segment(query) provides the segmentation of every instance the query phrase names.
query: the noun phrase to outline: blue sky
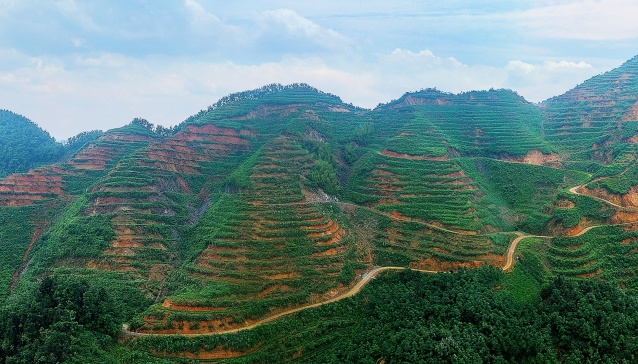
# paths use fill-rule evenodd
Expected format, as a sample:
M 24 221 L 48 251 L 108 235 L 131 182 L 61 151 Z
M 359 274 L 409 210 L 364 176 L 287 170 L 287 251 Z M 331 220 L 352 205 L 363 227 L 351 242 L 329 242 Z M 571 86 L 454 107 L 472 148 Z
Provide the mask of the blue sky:
M 405 92 L 431 87 L 451 92 L 493 88 L 511 88 L 534 103 L 562 93 L 590 77 L 618 66 L 638 53 L 638 1 L 628 0 L 455 0 L 335 1 L 307 2 L 293 1 L 125 0 L 60 1 L 0 0 L 0 107 L 29 117 L 60 140 L 85 130 L 117 128 L 138 116 L 166 126 L 176 124 L 228 94 L 272 83 L 305 82 L 359 106 L 369 107 L 398 98 Z

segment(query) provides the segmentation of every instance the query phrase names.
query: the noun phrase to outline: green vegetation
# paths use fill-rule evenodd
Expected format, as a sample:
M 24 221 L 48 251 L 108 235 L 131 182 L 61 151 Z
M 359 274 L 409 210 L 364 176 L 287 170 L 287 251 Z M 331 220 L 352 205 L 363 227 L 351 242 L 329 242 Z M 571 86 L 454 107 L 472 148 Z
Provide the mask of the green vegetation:
M 84 259 L 99 257 L 101 253 L 115 237 L 115 234 L 108 218 L 103 216 L 81 216 L 79 213 L 86 203 L 86 198 L 81 197 L 68 207 L 65 212 L 56 222 L 49 231 L 42 236 L 42 255 L 48 260 L 48 264 L 65 258 Z
M 582 215 L 578 209 L 566 210 L 552 209 L 552 205 L 558 197 L 569 199 L 586 200 L 562 192 L 562 189 L 585 182 L 589 177 L 585 173 L 519 163 L 510 163 L 484 158 L 460 160 L 459 163 L 487 194 L 485 204 L 489 206 L 499 206 L 509 212 L 505 214 L 501 213 L 505 220 L 512 221 L 516 229 L 532 233 L 541 233 L 553 217 L 566 220 L 565 215 L 578 217 L 574 225 L 571 221 L 565 226 L 575 226 Z M 600 204 L 597 204 L 596 213 L 600 208 Z M 595 212 L 587 210 L 588 215 Z M 579 208 L 585 203 L 578 203 Z
M 409 110 L 417 111 L 422 119 L 427 121 L 446 140 L 449 145 L 462 154 L 476 156 L 494 156 L 504 153 L 514 156 L 524 155 L 534 149 L 548 154 L 553 148 L 541 139 L 540 129 L 542 116 L 536 107 L 512 91 L 506 90 L 473 91 L 456 95 L 428 89 L 419 92 L 406 94 L 400 99 L 383 106 L 382 109 L 392 109 L 400 107 L 402 112 Z
M 633 59 L 621 70 L 590 80 L 576 90 L 537 107 L 508 89 L 449 94 L 427 88 L 371 110 L 357 108 L 307 85 L 273 85 L 228 96 L 174 128 L 162 128 L 139 117 L 120 129 L 83 133 L 59 145 L 28 121 L 10 113 L 2 114 L 42 148 L 32 158 L 5 143 L 3 151 L 12 155 L 1 177 L 16 170 L 33 169 L 0 180 L 0 291 L 4 362 L 190 362 L 177 355 L 230 363 L 272 362 L 339 363 L 453 362 L 536 363 L 633 362 L 638 265 L 636 224 L 610 226 L 636 217 L 631 191 L 638 185 L 637 121 L 631 120 L 636 90 Z M 347 291 L 374 266 L 395 266 L 450 273 L 430 276 L 408 272 L 384 274 L 355 297 L 235 334 L 198 337 L 139 337 L 118 346 L 113 339 L 122 322 L 144 333 L 208 333 L 237 328 L 290 309 L 328 300 Z M 554 237 L 520 241 L 514 271 L 505 275 L 498 271 L 516 231 Z M 569 190 L 584 183 L 581 193 L 614 194 L 627 209 Z M 579 236 L 571 236 L 592 225 L 600 225 Z
M 121 322 L 128 321 L 133 313 L 148 302 L 141 293 L 131 284 L 113 274 L 100 277 L 88 272 L 84 274 L 66 272 L 62 270 L 42 280 L 40 284 L 29 291 L 15 297 L 4 307 L 0 309 L 0 363 L 117 363 L 118 361 L 108 352 L 116 342 L 117 337 L 121 331 Z
M 478 206 L 480 193 L 478 188 L 471 179 L 466 177 L 460 166 L 452 161 L 413 160 L 390 157 L 375 153 L 367 156 L 354 172 L 349 181 L 348 200 L 386 212 L 396 212 L 407 217 L 431 223 L 438 222 L 449 228 L 464 230 L 479 230 L 484 223 L 481 219 L 490 220 L 490 216 L 485 216 L 484 211 Z
M 292 138 L 280 137 L 265 146 L 238 169 L 239 173 L 231 175 L 231 180 L 240 188 L 229 194 L 222 194 L 204 215 L 192 235 L 192 240 L 186 243 L 184 273 L 168 280 L 164 289 L 175 292 L 170 301 L 182 306 L 215 308 L 207 311 L 169 310 L 159 305 L 151 307 L 145 316 L 156 318 L 144 324 L 141 319 L 138 323 L 146 329 L 169 330 L 175 325 L 193 324 L 203 329 L 215 329 L 217 325 L 230 326 L 266 315 L 272 310 L 307 303 L 313 294 L 323 294 L 340 283 L 348 285 L 354 279 L 354 269 L 365 267 L 355 263 L 345 264 L 345 258 L 352 253 L 351 238 L 345 236 L 338 210 L 332 207 L 305 203 L 301 188 L 304 183 L 303 177 L 312 167 L 310 153 Z M 222 322 L 204 327 L 197 322 Z
M 591 230 L 585 234 L 577 237 L 556 237 L 552 239 L 550 248 L 547 254 L 549 265 L 553 274 L 575 277 L 597 277 L 617 283 L 632 290 L 638 288 L 638 281 L 636 277 L 636 266 L 638 262 L 635 252 L 636 243 L 638 234 L 634 231 L 626 231 L 619 227 L 599 227 Z
M 241 358 L 219 359 L 220 363 L 294 362 L 299 363 L 375 363 L 379 362 L 440 363 L 453 363 L 458 361 L 497 363 L 621 363 L 635 361 L 637 312 L 636 299 L 608 282 L 592 281 L 581 282 L 559 278 L 543 283 L 543 290 L 536 290 L 534 302 L 521 302 L 506 288 L 502 289 L 503 273 L 488 268 L 449 274 L 430 275 L 406 271 L 381 276 L 355 297 L 315 309 L 304 311 L 273 323 L 235 334 L 192 338 L 178 337 L 141 337 L 127 343 L 130 362 L 141 363 L 157 362 L 150 356 L 144 356 L 143 351 L 162 351 L 176 356 L 186 351 L 201 354 L 225 349 L 227 353 L 244 354 Z
M 33 207 L 25 207 L 21 208 L 0 208 L 0 303 L 9 295 L 9 288 L 12 283 L 12 277 L 22 262 L 23 255 L 31 239 L 32 228 L 31 217 L 33 211 Z
M 62 156 L 64 152 L 63 146 L 55 141 L 50 135 L 31 121 L 24 117 L 5 110 L 0 110 L 0 178 L 12 173 L 21 172 L 26 172 L 30 169 L 42 165 L 57 162 Z
M 546 261 L 546 255 L 548 248 L 547 244 L 544 239 L 534 238 L 527 238 L 520 241 L 516 250 L 519 259 L 516 263 L 515 267 L 511 274 L 504 275 L 501 281 L 501 287 L 507 292 L 514 296 L 518 301 L 536 304 L 540 303 L 540 293 L 546 276 L 550 276 L 549 264 Z
M 548 141 L 568 153 L 573 154 L 572 159 L 577 160 L 593 159 L 606 163 L 610 152 L 616 147 L 615 143 L 624 142 L 635 135 L 636 123 L 622 123 L 618 122 L 637 101 L 636 84 L 638 80 L 638 58 L 636 56 L 618 68 L 592 78 L 566 93 L 543 102 L 542 107 L 544 118 L 543 131 Z M 634 120 L 630 117 L 625 117 L 625 121 Z

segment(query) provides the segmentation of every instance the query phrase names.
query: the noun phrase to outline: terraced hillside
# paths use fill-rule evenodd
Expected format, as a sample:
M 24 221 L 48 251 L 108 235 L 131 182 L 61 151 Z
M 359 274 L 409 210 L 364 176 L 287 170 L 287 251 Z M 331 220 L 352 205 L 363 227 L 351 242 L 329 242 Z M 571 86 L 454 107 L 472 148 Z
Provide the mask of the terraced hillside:
M 510 158 L 521 157 L 531 152 L 549 155 L 554 149 L 552 145 L 543 140 L 541 134 L 542 115 L 536 107 L 512 91 L 506 90 L 475 91 L 454 95 L 430 89 L 409 93 L 397 100 L 378 108 L 379 112 L 387 113 L 391 110 L 404 114 L 409 112 L 413 113 L 414 120 L 406 130 L 399 130 L 403 134 L 412 134 L 409 129 L 414 129 L 414 124 L 420 124 L 420 134 L 428 133 L 445 144 L 454 151 L 464 156 L 483 156 L 501 158 Z M 437 155 L 444 155 L 440 148 Z
M 638 82 L 638 58 L 634 57 L 620 67 L 590 79 L 566 93 L 543 102 L 541 106 L 544 116 L 542 131 L 547 141 L 555 145 L 572 159 L 578 161 L 594 159 L 605 164 L 617 158 L 622 149 L 626 148 L 625 143 L 634 144 L 638 130 L 638 96 L 636 92 L 636 86 Z
M 356 203 L 390 213 L 397 217 L 417 220 L 461 231 L 478 231 L 490 228 L 480 222 L 478 207 L 481 191 L 454 161 L 444 161 L 424 160 L 381 152 L 371 155 L 357 171 L 355 176 L 351 178 L 348 198 Z
M 276 310 L 322 299 L 336 294 L 355 277 L 351 261 L 347 263 L 346 255 L 353 256 L 352 241 L 330 211 L 330 207 L 307 201 L 302 189 L 304 175 L 309 172 L 311 157 L 292 137 L 280 137 L 267 144 L 255 156 L 255 163 L 248 175 L 248 187 L 235 194 L 223 195 L 204 217 L 197 231 L 191 250 L 196 256 L 185 268 L 190 280 L 198 283 L 166 300 L 150 317 L 162 318 L 161 323 L 150 319 L 148 329 L 163 332 L 180 332 L 179 327 L 196 332 L 206 332 L 232 327 Z M 198 253 L 196 246 L 205 248 Z
M 321 303 L 344 299 L 372 280 L 370 275 L 403 267 L 426 272 L 447 272 L 491 266 L 513 273 L 503 280 L 506 291 L 538 277 L 533 292 L 540 292 L 541 280 L 561 276 L 602 279 L 632 290 L 636 288 L 635 232 L 638 221 L 638 151 L 631 139 L 638 129 L 631 110 L 638 97 L 633 76 L 636 58 L 619 69 L 592 79 L 564 95 L 535 106 L 510 90 L 495 90 L 450 94 L 431 89 L 414 92 L 371 110 L 360 109 L 306 85 L 273 85 L 228 96 L 171 129 L 158 128 L 141 119 L 100 136 L 65 161 L 0 179 L 0 252 L 3 257 L 0 298 L 8 301 L 32 291 L 45 276 L 83 276 L 93 284 L 123 281 L 145 298 L 125 315 L 132 335 L 150 335 L 160 344 L 144 347 L 151 355 L 176 354 L 195 359 L 219 359 L 258 354 L 274 345 L 269 339 L 256 339 L 232 352 L 224 344 L 207 347 L 205 356 L 171 346 L 187 345 L 173 334 L 203 335 L 207 339 L 246 328 L 271 329 L 269 322 Z M 521 243 L 523 267 L 534 267 L 540 274 L 524 273 L 516 259 Z M 124 302 L 135 295 L 117 297 Z
M 145 130 L 131 126 L 113 130 L 89 144 L 66 162 L 38 168 L 23 174 L 14 174 L 0 181 L 0 211 L 5 216 L 7 223 L 0 224 L 0 234 L 4 238 L 2 246 L 7 262 L 3 266 L 0 297 L 7 297 L 10 286 L 12 291 L 19 279 L 26 271 L 33 258 L 31 251 L 34 247 L 38 248 L 42 235 L 49 230 L 54 220 L 75 200 L 86 193 L 86 190 L 100 178 L 124 156 L 147 145 L 153 138 L 148 137 Z
M 102 268 L 138 272 L 152 280 L 162 281 L 172 270 L 178 257 L 175 252 L 184 226 L 195 224 L 206 207 L 211 189 L 219 185 L 224 178 L 225 168 L 231 168 L 239 163 L 239 157 L 251 148 L 250 132 L 218 128 L 211 125 L 202 127 L 188 126 L 173 137 L 152 144 L 122 160 L 108 175 L 95 185 L 87 196 L 88 202 L 83 213 L 93 216 L 108 216 L 116 238 L 103 250 L 100 258 L 93 260 L 88 264 Z

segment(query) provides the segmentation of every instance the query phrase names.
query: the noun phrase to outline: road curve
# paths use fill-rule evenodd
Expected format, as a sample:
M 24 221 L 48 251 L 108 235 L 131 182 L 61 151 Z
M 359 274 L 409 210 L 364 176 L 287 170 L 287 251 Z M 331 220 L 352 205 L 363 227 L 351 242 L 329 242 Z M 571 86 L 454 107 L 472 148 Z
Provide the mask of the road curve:
M 300 311 L 321 306 L 327 304 L 333 303 L 355 295 L 381 272 L 393 270 L 402 270 L 409 269 L 414 271 L 433 274 L 442 272 L 415 269 L 403 267 L 377 267 L 365 273 L 363 279 L 349 290 L 329 300 L 296 308 L 286 311 L 277 314 L 263 319 L 246 326 L 238 328 L 215 332 L 190 334 L 166 334 L 144 333 L 135 332 L 129 330 L 127 325 L 123 325 L 123 331 L 125 335 L 134 336 L 173 336 L 178 335 L 190 337 L 228 334 L 251 329 L 276 320 L 285 316 L 288 316 Z
M 514 263 L 514 257 L 515 250 L 519 242 L 527 238 L 552 238 L 548 236 L 541 236 L 525 235 L 517 232 L 518 237 L 513 240 L 510 244 L 507 251 L 506 256 L 506 260 L 505 265 L 501 268 L 505 272 L 509 271 L 512 267 Z
M 363 278 L 357 284 L 347 291 L 329 300 L 317 303 L 299 307 L 265 318 L 243 327 L 215 332 L 191 334 L 168 334 L 142 333 L 130 331 L 127 325 L 123 325 L 123 334 L 127 336 L 184 336 L 188 337 L 207 336 L 229 334 L 251 329 L 271 322 L 283 317 L 305 310 L 336 302 L 355 295 L 373 279 L 380 273 L 385 271 L 410 269 L 414 271 L 433 274 L 443 272 L 414 269 L 405 267 L 377 267 L 365 273 Z M 520 232 L 516 232 L 517 236 L 509 245 L 506 254 L 506 261 L 502 269 L 505 272 L 509 272 L 514 264 L 514 254 L 518 244 L 524 239 L 529 238 L 535 238 L 550 239 L 554 236 L 525 235 Z M 598 225 L 587 227 L 577 234 L 570 237 L 576 237 L 584 234 L 595 228 L 606 226 L 618 226 L 634 224 L 638 223 L 638 221 L 611 225 Z M 391 215 L 386 215 L 376 210 L 360 206 L 342 202 L 336 202 L 337 204 L 346 205 L 350 205 L 374 211 L 397 220 L 405 220 Z M 419 222 L 420 223 L 441 230 L 456 234 L 465 235 L 464 233 L 450 230 L 425 223 Z M 606 200 L 586 195 L 585 195 L 619 208 L 626 209 L 623 207 Z M 579 185 L 569 189 L 569 192 L 578 195 L 582 195 L 576 191 L 584 185 Z M 405 219 L 408 222 L 413 220 Z
M 569 189 L 569 192 L 576 195 L 582 196 L 586 196 L 599 201 L 602 202 L 606 203 L 610 205 L 623 210 L 627 210 L 629 208 L 621 206 L 610 201 L 597 197 L 589 195 L 578 193 L 578 189 L 582 188 L 585 185 L 579 185 Z
M 550 239 L 554 236 L 525 235 L 519 232 L 517 232 L 518 237 L 513 240 L 510 244 L 507 251 L 506 258 L 506 262 L 502 269 L 506 273 L 513 265 L 513 258 L 515 250 L 519 242 L 527 238 L 535 238 Z M 588 232 L 593 229 L 602 227 L 611 226 L 619 226 L 637 224 L 638 220 L 633 222 L 630 222 L 617 224 L 603 225 L 596 225 L 587 227 L 578 233 L 574 235 L 567 237 L 577 237 L 582 235 Z

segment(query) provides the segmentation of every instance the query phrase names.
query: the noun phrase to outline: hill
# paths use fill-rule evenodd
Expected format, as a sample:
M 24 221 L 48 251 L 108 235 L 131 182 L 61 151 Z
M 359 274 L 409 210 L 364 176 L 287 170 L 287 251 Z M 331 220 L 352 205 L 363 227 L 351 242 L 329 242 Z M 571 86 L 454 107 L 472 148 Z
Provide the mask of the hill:
M 620 286 L 632 296 L 636 288 L 638 201 L 638 184 L 632 111 L 637 99 L 634 58 L 618 69 L 591 79 L 564 95 L 533 105 L 509 89 L 450 94 L 427 88 L 370 110 L 357 108 L 305 84 L 274 85 L 230 95 L 171 129 L 157 127 L 140 118 L 119 129 L 78 135 L 52 162 L 0 179 L 0 296 L 10 317 L 4 332 L 19 332 L 23 324 L 10 308 L 22 301 L 33 303 L 34 313 L 71 292 L 80 292 L 54 307 L 75 312 L 65 321 L 54 321 L 23 334 L 35 341 L 58 324 L 83 326 L 60 336 L 73 342 L 80 333 L 92 337 L 85 345 L 119 361 L 153 362 L 153 356 L 268 362 L 268 352 L 302 361 L 325 360 L 338 343 L 366 341 L 345 327 L 387 324 L 387 317 L 353 315 L 350 308 L 387 310 L 384 289 L 372 282 L 364 304 L 346 300 L 381 271 L 403 268 L 429 272 L 457 272 L 435 284 L 455 285 L 456 276 L 485 274 L 492 277 L 473 286 L 478 298 L 495 288 L 543 312 L 560 308 L 537 306 L 543 286 L 556 284 L 558 276 L 579 280 L 595 277 Z M 83 322 L 88 312 L 116 324 L 128 323 L 132 336 L 121 346 L 114 345 L 114 333 L 90 329 Z M 323 323 L 304 308 L 327 301 L 337 302 L 319 310 Z M 402 283 L 383 278 L 408 293 L 417 293 L 407 277 Z M 17 341 L 8 346 L 32 354 L 36 348 Z M 108 306 L 90 306 L 94 295 L 101 295 Z M 277 331 L 292 324 L 295 334 L 287 338 Z M 529 358 L 531 348 L 518 353 L 511 358 Z M 610 290 L 576 285 L 571 290 Z M 451 301 L 444 305 L 453 311 L 460 304 Z M 188 339 L 173 334 L 204 335 Z M 512 272 L 501 275 L 489 266 Z M 555 355 L 556 351 L 545 350 L 537 355 Z M 554 344 L 571 355 L 576 351 Z M 553 335 L 538 340 L 552 343 Z M 340 351 L 335 362 L 348 355 Z
M 0 110 L 0 177 L 19 172 L 25 172 L 34 167 L 55 162 L 63 155 L 63 149 L 62 145 L 56 142 L 50 135 L 28 119 L 22 116 L 6 110 Z

